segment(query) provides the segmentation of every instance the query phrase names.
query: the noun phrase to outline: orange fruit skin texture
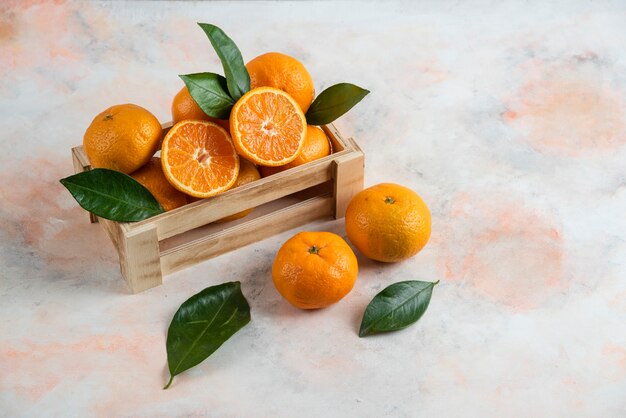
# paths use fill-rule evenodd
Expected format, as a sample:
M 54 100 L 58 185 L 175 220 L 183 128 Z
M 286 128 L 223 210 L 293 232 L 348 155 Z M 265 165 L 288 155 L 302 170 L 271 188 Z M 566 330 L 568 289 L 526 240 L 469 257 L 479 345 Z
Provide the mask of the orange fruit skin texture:
M 240 166 L 239 157 L 236 152 L 229 133 L 218 125 L 208 121 L 187 120 L 176 123 L 165 136 L 161 149 L 161 160 L 164 174 L 171 185 L 180 191 L 191 196 L 201 198 L 211 197 L 229 189 L 235 183 Z
M 240 160 L 240 167 L 238 175 L 236 180 L 232 188 L 235 188 L 242 185 L 247 184 L 260 179 L 261 178 L 260 174 L 258 170 L 254 164 L 242 158 Z M 220 223 L 227 222 L 235 220 L 242 218 L 246 216 L 252 212 L 253 208 L 251 208 L 226 217 L 225 217 L 215 222 L 216 223 Z
M 236 150 L 243 157 L 259 165 L 272 166 L 284 165 L 296 159 L 301 150 L 306 136 L 307 126 L 304 114 L 293 98 L 283 91 L 272 87 L 260 87 L 248 92 L 237 101 L 231 110 L 230 119 L 230 130 Z
M 321 158 L 331 154 L 330 142 L 322 129 L 316 126 L 311 125 L 307 125 L 307 131 L 301 151 L 296 158 L 292 162 L 282 166 L 270 167 L 260 166 L 259 169 L 263 177 L 283 171 L 291 168 L 296 167 Z
M 406 187 L 390 183 L 382 183 L 363 190 L 353 197 L 348 206 L 345 217 L 345 223 L 347 236 L 360 252 L 370 259 L 385 262 L 397 262 L 411 257 L 418 253 L 427 243 L 431 232 L 431 215 L 429 209 L 417 193 Z
M 185 85 L 174 97 L 171 108 L 172 120 L 174 124 L 183 120 L 204 120 L 214 122 L 218 124 L 228 131 L 229 129 L 229 121 L 215 118 L 206 115 L 190 94 L 188 89 Z
M 187 195 L 174 188 L 167 180 L 162 168 L 161 159 L 157 157 L 152 157 L 150 161 L 138 170 L 132 173 L 131 176 L 150 191 L 166 212 L 176 208 L 183 206 L 188 203 L 187 199 Z
M 158 149 L 162 133 L 161 125 L 156 117 L 146 109 L 133 104 L 123 104 L 110 107 L 96 116 L 84 134 L 83 147 L 93 168 L 107 168 L 129 174 L 146 164 Z
M 358 274 L 358 266 L 356 257 L 349 245 L 338 235 L 328 232 L 300 232 L 285 242 L 276 255 L 272 269 L 272 276 L 275 287 L 284 298 L 293 305 L 302 309 L 312 309 L 323 308 L 339 301 L 352 290 Z M 314 247 L 318 253 L 311 252 Z
M 246 67 L 249 73 L 251 81 L 251 89 L 264 86 L 277 88 L 283 90 L 293 97 L 300 106 L 303 112 L 306 113 L 314 98 L 315 93 L 313 81 L 311 76 L 302 63 L 296 59 L 288 55 L 276 52 L 271 52 L 259 56 L 247 63 Z

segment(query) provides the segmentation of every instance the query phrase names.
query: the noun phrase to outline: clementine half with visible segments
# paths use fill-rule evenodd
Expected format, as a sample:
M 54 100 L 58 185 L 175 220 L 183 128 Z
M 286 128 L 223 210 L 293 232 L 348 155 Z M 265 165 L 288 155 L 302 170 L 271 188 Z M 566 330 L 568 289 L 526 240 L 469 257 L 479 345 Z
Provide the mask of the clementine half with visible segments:
M 345 216 L 345 223 L 347 236 L 357 249 L 370 259 L 385 262 L 394 262 L 403 260 L 416 255 L 426 244 L 431 234 L 431 215 L 429 209 L 417 193 L 406 187 L 390 183 L 383 183 L 365 189 L 355 195 L 348 205 Z
M 161 158 L 164 172 L 167 179 L 175 188 L 189 195 L 200 198 L 205 198 L 213 196 L 227 190 L 235 183 L 239 170 L 240 162 L 228 132 L 215 123 L 206 121 L 186 120 L 175 124 L 164 138 L 161 151 Z
M 276 255 L 272 269 L 272 277 L 276 288 L 283 297 L 294 306 L 304 309 L 311 309 L 322 308 L 337 302 L 347 295 L 354 286 L 358 272 L 357 259 L 349 245 L 338 235 L 328 232 L 300 232 L 285 242 Z
M 304 114 L 293 98 L 283 91 L 275 88 L 267 87 L 261 87 L 250 91 L 240 98 L 231 110 L 230 121 L 230 130 L 237 152 L 245 158 L 259 165 L 272 166 L 284 165 L 294 160 L 300 152 L 306 135 L 307 124 Z

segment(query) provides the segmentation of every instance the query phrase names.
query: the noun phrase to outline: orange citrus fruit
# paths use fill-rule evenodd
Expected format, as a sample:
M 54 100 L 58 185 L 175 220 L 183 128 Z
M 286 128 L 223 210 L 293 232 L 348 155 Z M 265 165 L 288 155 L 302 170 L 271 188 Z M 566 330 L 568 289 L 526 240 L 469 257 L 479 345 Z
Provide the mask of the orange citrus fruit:
M 162 134 L 161 126 L 157 118 L 147 110 L 134 104 L 114 105 L 96 116 L 84 134 L 83 143 L 83 148 L 93 168 L 107 168 L 129 174 L 146 164 L 157 151 Z
M 236 188 L 237 187 L 260 179 L 261 178 L 260 174 L 255 165 L 247 160 L 240 158 L 240 167 L 238 175 L 236 180 L 232 188 Z M 232 215 L 228 216 L 216 221 L 216 223 L 220 223 L 225 222 L 236 220 L 244 217 L 248 215 L 254 208 L 250 208 Z
M 259 87 L 272 87 L 280 89 L 286 92 L 294 98 L 305 114 L 313 101 L 315 92 L 312 77 L 301 62 L 294 58 L 285 54 L 275 52 L 271 52 L 259 56 L 247 63 L 246 67 L 250 76 L 252 89 Z
M 404 260 L 418 253 L 426 244 L 429 238 L 431 230 L 431 216 L 428 208 L 419 195 L 410 189 L 396 184 L 384 183 L 367 188 L 356 194 L 350 202 L 346 210 L 345 221 L 347 236 L 357 249 L 370 259 L 385 262 L 394 262 Z
M 306 119 L 300 108 L 291 96 L 279 89 L 268 87 L 261 87 L 250 91 L 240 98 L 232 108 L 230 118 L 230 130 L 236 150 L 245 158 L 259 165 L 273 166 L 284 165 L 294 160 L 301 150 L 306 134 Z
M 207 116 L 190 94 L 188 89 L 185 85 L 174 97 L 171 108 L 172 118 L 174 124 L 183 120 L 205 120 L 215 122 L 227 130 L 229 129 L 229 124 L 228 120 L 223 120 Z
M 131 174 L 132 177 L 150 191 L 150 192 L 162 206 L 164 210 L 168 211 L 187 204 L 187 195 L 174 188 L 167 180 L 162 169 L 161 159 L 157 157 L 152 157 L 150 161 L 145 165 Z
M 260 166 L 259 169 L 263 177 L 295 167 L 299 166 L 318 159 L 328 155 L 331 153 L 330 143 L 326 135 L 322 129 L 316 126 L 311 125 L 307 125 L 307 131 L 303 145 L 301 150 L 297 157 L 291 162 L 283 166 L 271 167 Z
M 312 309 L 321 308 L 337 302 L 350 292 L 353 287 L 357 277 L 358 269 L 357 259 L 349 245 L 338 235 L 328 232 L 300 232 L 285 242 L 276 255 L 272 268 L 272 277 L 276 288 L 283 297 L 294 306 L 304 309 Z
M 191 196 L 202 198 L 211 197 L 228 189 L 235 183 L 239 169 L 239 158 L 232 143 L 230 136 L 224 129 L 215 123 L 206 121 L 186 120 L 175 124 L 164 138 L 161 150 L 161 155 L 163 170 L 168 181 L 177 189 Z

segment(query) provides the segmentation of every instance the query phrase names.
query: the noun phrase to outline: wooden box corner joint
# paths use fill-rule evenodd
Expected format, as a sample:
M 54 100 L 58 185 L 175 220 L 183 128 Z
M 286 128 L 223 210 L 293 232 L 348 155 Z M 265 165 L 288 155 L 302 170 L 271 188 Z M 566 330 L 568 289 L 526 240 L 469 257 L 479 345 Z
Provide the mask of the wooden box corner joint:
M 99 222 L 110 238 L 118 253 L 121 273 L 126 280 L 132 293 L 137 293 L 162 284 L 164 275 L 321 218 L 333 217 L 337 219 L 344 217 L 348 204 L 354 195 L 364 188 L 364 154 L 352 138 L 344 138 L 333 125 L 322 126 L 332 145 L 332 154 L 318 160 L 278 173 L 230 190 L 212 198 L 201 200 L 139 222 L 131 223 L 121 223 L 100 218 L 90 213 L 90 222 Z M 73 165 L 76 173 L 92 169 L 82 147 L 72 148 Z M 255 211 L 242 219 L 217 225 L 214 221 L 255 206 Z M 165 132 L 171 128 L 171 122 L 161 126 Z

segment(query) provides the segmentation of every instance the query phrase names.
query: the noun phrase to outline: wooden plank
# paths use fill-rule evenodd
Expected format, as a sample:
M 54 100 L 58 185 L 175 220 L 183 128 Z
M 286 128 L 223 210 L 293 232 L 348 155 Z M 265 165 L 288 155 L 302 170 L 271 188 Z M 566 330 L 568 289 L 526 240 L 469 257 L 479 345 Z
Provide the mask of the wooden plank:
M 142 228 L 136 228 L 132 231 L 124 230 L 124 233 L 120 240 L 120 245 L 119 250 L 121 271 L 133 293 L 137 293 L 162 284 L 162 276 L 158 240 L 155 225 L 146 225 Z M 118 224 L 123 228 L 125 224 Z
M 123 230 L 120 223 L 102 218 L 97 218 L 100 224 L 110 238 L 119 254 L 122 245 L 121 241 L 123 238 Z
M 91 167 L 87 157 L 83 150 L 82 146 L 72 148 L 72 156 L 74 171 L 77 174 L 86 171 L 91 170 Z M 89 212 L 87 212 L 90 222 L 93 223 L 99 222 L 97 216 Z
M 332 216 L 334 208 L 334 199 L 330 196 L 318 196 L 252 220 L 173 248 L 167 250 L 161 253 L 161 263 L 164 275 L 195 264 L 199 262 L 236 249 L 323 217 Z
M 140 228 L 153 223 L 157 228 L 158 239 L 162 240 L 198 227 L 246 209 L 260 205 L 288 195 L 323 183 L 332 179 L 333 161 L 343 155 L 350 154 L 347 149 L 336 154 L 314 161 L 303 166 L 294 168 L 230 190 L 212 198 L 192 203 L 157 216 L 136 223 L 128 224 L 129 229 Z
M 359 150 L 346 155 L 342 156 L 334 161 L 334 171 L 333 176 L 335 180 L 334 185 L 335 206 L 334 211 L 334 215 L 336 219 L 343 218 L 345 214 L 348 205 L 354 195 L 363 189 L 364 183 L 364 154 Z
M 339 152 L 345 150 L 348 146 L 347 142 L 332 123 L 327 125 L 321 126 L 324 131 L 329 139 L 331 143 L 331 148 L 333 153 Z

